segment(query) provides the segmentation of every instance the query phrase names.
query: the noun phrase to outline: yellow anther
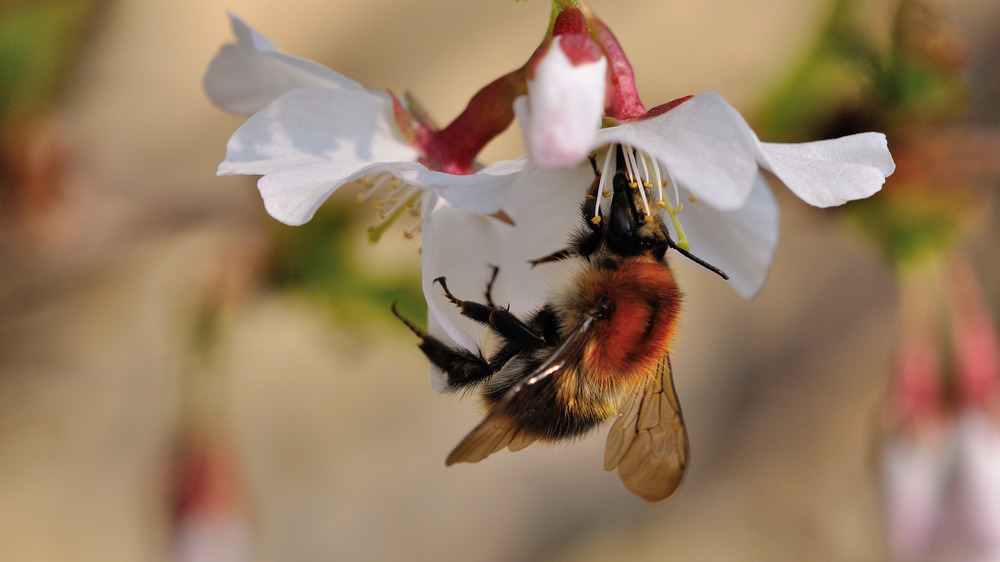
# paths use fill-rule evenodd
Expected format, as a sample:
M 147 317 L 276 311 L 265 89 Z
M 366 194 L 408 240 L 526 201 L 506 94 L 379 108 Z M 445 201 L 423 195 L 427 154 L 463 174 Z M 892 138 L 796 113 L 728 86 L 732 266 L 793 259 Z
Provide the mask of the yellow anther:
M 594 216 L 591 220 L 592 224 L 594 224 L 596 225 L 601 223 L 601 216 Z
M 666 187 L 669 185 L 669 181 L 665 179 L 664 178 L 661 182 L 662 187 Z
M 644 219 L 644 223 L 650 223 L 654 220 L 652 215 L 645 215 Z
M 634 181 L 631 181 L 628 185 L 632 188 L 638 188 L 638 183 Z
M 644 188 L 649 189 L 650 189 L 653 187 L 652 183 L 649 182 L 644 180 L 643 183 Z
M 664 208 L 668 205 L 663 201 L 661 200 L 656 202 L 657 206 L 662 207 L 660 208 Z
M 603 189 L 602 195 L 605 197 L 610 197 L 612 193 L 611 192 L 610 190 L 605 189 L 604 191 Z
M 678 203 L 675 208 L 675 213 L 679 213 L 683 210 L 684 206 L 684 204 L 682 203 Z
M 695 203 L 698 202 L 698 198 L 692 193 L 693 194 L 689 194 L 688 199 L 691 203 Z
M 596 199 L 597 198 L 593 195 L 591 194 L 587 194 L 585 198 L 586 201 L 592 201 Z M 607 190 L 605 190 L 605 196 L 607 196 Z

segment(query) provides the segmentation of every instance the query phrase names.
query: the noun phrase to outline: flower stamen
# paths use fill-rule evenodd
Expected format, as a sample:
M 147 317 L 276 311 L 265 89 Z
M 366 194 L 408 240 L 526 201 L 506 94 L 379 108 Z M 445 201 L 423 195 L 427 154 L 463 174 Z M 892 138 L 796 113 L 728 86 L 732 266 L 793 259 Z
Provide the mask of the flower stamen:
M 669 168 L 666 169 L 669 184 L 672 184 L 675 192 L 675 199 L 679 203 L 676 207 L 666 200 L 665 207 L 670 217 L 678 238 L 677 242 L 677 246 L 685 251 L 690 251 L 690 244 L 677 215 L 683 208 L 679 201 L 679 195 L 677 184 L 671 173 Z
M 408 194 L 414 188 L 398 179 L 398 185 L 391 190 L 390 192 L 373 203 L 374 207 L 380 210 L 380 215 L 393 212 L 400 199 L 404 194 Z M 386 207 L 390 207 L 390 211 L 383 211 Z
M 384 173 L 377 176 L 363 178 L 359 181 L 367 185 L 357 198 L 359 203 L 371 202 L 372 206 L 377 210 L 380 223 L 368 229 L 368 237 L 371 242 L 377 242 L 388 229 L 393 224 L 404 214 L 408 214 L 416 220 L 415 224 L 403 232 L 405 238 L 413 238 L 422 228 L 422 202 L 424 198 L 425 192 L 388 173 Z
M 602 166 L 598 188 L 595 197 L 595 204 L 594 217 L 590 220 L 594 224 L 600 224 L 600 213 L 602 197 L 609 197 L 612 191 L 607 187 L 609 180 L 609 174 L 611 165 L 611 161 L 615 152 L 614 147 L 609 147 Z
M 674 199 L 679 207 L 681 205 L 680 201 L 679 190 L 677 182 L 673 178 L 670 174 L 670 182 L 672 185 L 674 192 Z M 678 208 L 677 212 L 681 211 Z
M 388 173 L 384 173 L 374 178 L 363 178 L 361 181 L 366 184 L 365 190 L 356 197 L 359 203 L 365 203 L 391 182 L 398 181 L 395 177 Z
M 667 179 L 662 178 L 663 173 L 657 160 L 645 153 L 627 145 L 620 144 L 608 146 L 601 169 L 598 187 L 595 194 L 587 197 L 594 197 L 594 214 L 590 221 L 595 225 L 601 222 L 600 213 L 602 198 L 610 197 L 612 192 L 608 187 L 612 156 L 617 152 L 617 147 L 621 146 L 624 162 L 626 177 L 631 188 L 638 189 L 645 214 L 643 222 L 648 223 L 652 221 L 653 217 L 646 191 L 656 186 L 658 199 L 655 203 L 658 207 L 667 211 L 678 237 L 677 246 L 685 251 L 690 251 L 690 244 L 678 217 L 684 205 L 679 202 L 679 189 L 669 169 L 665 168 Z M 676 206 L 663 192 L 663 188 L 672 184 Z
M 403 232 L 405 238 L 410 239 L 414 238 L 417 233 L 421 232 L 423 221 L 417 221 L 413 226 Z
M 634 189 L 638 187 L 639 183 L 637 180 L 636 176 L 634 156 L 632 149 L 623 145 L 622 149 L 625 160 L 626 176 L 630 187 Z
M 647 190 L 651 190 L 653 187 L 652 179 L 650 171 L 650 166 L 649 162 L 650 158 L 647 154 L 642 154 L 642 158 L 641 160 L 643 168 L 643 185 Z M 655 166 L 655 159 L 653 162 L 653 166 Z
M 664 201 L 663 188 L 666 184 L 662 179 L 661 173 L 658 161 L 654 158 L 650 157 L 652 163 L 656 188 L 657 188 L 659 200 L 658 201 L 658 205 L 662 207 L 666 207 L 666 203 Z
M 403 189 L 398 190 L 394 199 L 385 199 L 379 202 L 390 207 L 379 210 L 379 218 L 384 219 L 388 216 L 395 214 L 404 207 L 411 210 L 410 204 L 423 193 L 407 184 L 402 184 Z M 409 196 L 406 197 L 402 196 L 405 194 Z M 411 192 L 416 191 L 416 193 Z
M 686 251 L 690 251 L 690 244 L 679 219 L 678 215 L 683 209 L 683 205 L 680 201 L 678 185 L 670 172 L 669 168 L 664 167 L 668 179 L 663 180 L 660 164 L 656 159 L 641 151 L 622 145 L 625 156 L 626 173 L 633 182 L 631 187 L 636 187 L 640 180 L 644 187 L 640 193 L 646 213 L 644 221 L 648 223 L 652 220 L 652 216 L 644 189 L 650 189 L 655 185 L 658 197 L 656 203 L 658 207 L 667 211 L 678 237 L 677 246 Z M 664 193 L 663 187 L 673 186 L 675 206 Z M 640 161 L 642 165 L 642 175 L 638 173 Z M 692 202 L 696 201 L 693 195 L 688 198 Z
M 420 190 L 416 190 L 416 192 L 409 195 L 409 197 L 402 199 L 391 208 L 384 213 L 380 212 L 380 217 L 385 219 L 381 223 L 368 229 L 368 237 L 371 242 L 377 242 L 395 221 L 406 212 L 411 209 L 410 205 L 414 203 L 424 196 L 424 192 Z M 413 235 L 412 228 L 404 232 L 404 237 L 408 231 Z M 417 225 L 417 231 L 422 221 L 418 220 Z
M 623 145 L 623 152 L 626 158 L 626 172 L 631 181 L 630 186 L 637 189 L 641 183 L 644 185 L 649 182 L 642 182 L 638 172 L 638 165 L 636 161 L 635 149 Z M 646 195 L 646 187 L 639 190 L 645 213 L 644 221 L 648 223 L 652 220 L 652 216 Z

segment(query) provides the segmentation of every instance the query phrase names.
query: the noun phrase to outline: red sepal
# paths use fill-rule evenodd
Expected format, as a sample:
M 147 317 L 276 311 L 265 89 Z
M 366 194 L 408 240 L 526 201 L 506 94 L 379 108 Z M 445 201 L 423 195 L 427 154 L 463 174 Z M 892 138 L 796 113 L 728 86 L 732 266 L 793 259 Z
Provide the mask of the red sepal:
M 654 117 L 663 114 L 670 110 L 691 99 L 694 95 L 688 95 L 655 107 L 649 110 L 643 117 L 643 119 Z

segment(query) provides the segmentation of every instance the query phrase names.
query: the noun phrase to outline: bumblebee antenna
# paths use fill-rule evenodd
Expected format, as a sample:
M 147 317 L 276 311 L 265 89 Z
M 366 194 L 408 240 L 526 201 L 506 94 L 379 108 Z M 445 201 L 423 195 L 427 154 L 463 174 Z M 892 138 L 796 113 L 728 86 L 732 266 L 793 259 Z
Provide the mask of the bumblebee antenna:
M 665 230 L 668 247 L 672 248 L 699 265 L 718 275 L 727 281 L 730 279 L 728 275 L 720 269 L 712 265 L 700 258 L 696 256 L 689 251 L 677 245 L 671 237 L 668 231 Z

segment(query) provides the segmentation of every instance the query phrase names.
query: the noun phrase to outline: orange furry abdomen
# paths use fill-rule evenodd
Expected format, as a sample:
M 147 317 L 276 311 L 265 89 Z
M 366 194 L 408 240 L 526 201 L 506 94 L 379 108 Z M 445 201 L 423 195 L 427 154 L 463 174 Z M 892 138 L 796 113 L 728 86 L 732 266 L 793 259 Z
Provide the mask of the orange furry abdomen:
M 617 269 L 594 269 L 584 277 L 581 289 L 583 300 L 588 307 L 604 307 L 605 316 L 600 319 L 583 358 L 596 383 L 605 388 L 637 382 L 648 375 L 669 351 L 669 344 L 675 332 L 681 297 L 671 271 L 666 265 L 656 262 L 626 260 L 619 263 Z

